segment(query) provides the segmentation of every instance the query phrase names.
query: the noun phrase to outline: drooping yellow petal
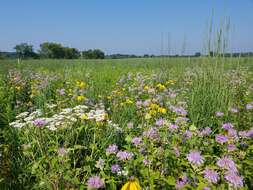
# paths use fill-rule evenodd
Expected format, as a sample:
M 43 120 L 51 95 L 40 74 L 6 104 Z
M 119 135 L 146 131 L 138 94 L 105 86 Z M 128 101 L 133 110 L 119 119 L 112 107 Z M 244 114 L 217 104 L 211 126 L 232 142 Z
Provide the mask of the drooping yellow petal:
M 136 186 L 135 182 L 130 182 L 129 190 L 138 190 Z
M 141 190 L 141 187 L 138 181 L 135 181 L 135 183 L 137 190 Z
M 130 182 L 128 182 L 120 189 L 123 190 L 129 190 Z

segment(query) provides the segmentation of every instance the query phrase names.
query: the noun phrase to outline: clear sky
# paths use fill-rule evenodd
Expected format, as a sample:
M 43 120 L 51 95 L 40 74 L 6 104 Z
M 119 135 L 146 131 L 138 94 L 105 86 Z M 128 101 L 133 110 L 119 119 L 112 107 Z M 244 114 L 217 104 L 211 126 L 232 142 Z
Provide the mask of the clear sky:
M 47 41 L 59 42 L 66 46 L 75 47 L 81 50 L 92 48 L 99 48 L 103 50 L 108 54 L 117 53 L 142 54 L 146 53 L 153 54 L 160 54 L 162 49 L 167 51 L 168 43 L 168 32 L 170 35 L 171 54 L 181 53 L 185 43 L 186 53 L 192 53 L 203 50 L 203 46 L 207 32 L 207 24 L 211 17 L 213 9 L 214 15 L 215 25 L 219 25 L 221 20 L 225 17 L 229 17 L 231 21 L 230 40 L 230 50 L 237 51 L 253 51 L 253 0 L 71 0 L 1 0 L 0 5 L 0 51 L 13 51 L 13 47 L 17 44 L 22 42 L 26 42 L 34 45 L 35 49 L 38 49 L 40 43 Z M 163 35 L 163 49 L 161 41 Z

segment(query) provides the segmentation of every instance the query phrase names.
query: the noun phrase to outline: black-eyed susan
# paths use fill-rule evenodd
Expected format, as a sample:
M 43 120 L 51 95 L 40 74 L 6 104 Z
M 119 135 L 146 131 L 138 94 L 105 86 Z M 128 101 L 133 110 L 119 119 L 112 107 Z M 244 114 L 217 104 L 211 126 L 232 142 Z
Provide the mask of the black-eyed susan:
M 121 189 L 122 190 L 141 190 L 141 187 L 138 181 L 139 180 L 131 179 L 126 183 L 125 184 Z

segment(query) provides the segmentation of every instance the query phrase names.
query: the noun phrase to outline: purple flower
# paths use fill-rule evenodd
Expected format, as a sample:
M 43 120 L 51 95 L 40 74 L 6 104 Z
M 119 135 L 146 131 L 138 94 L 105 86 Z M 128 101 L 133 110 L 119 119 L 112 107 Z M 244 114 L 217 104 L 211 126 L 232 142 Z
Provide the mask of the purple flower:
M 217 165 L 221 168 L 224 168 L 232 171 L 236 173 L 237 171 L 236 165 L 233 160 L 231 160 L 228 156 L 224 156 L 217 161 Z
M 109 154 L 116 154 L 118 150 L 118 146 L 114 144 L 110 145 L 106 150 L 106 153 Z
M 227 137 L 223 135 L 217 134 L 215 137 L 216 142 L 223 144 L 224 143 L 228 141 L 228 138 Z
M 116 164 L 115 164 L 111 166 L 111 169 L 112 173 L 117 173 L 121 171 L 121 169 L 120 165 Z
M 200 133 L 199 132 L 200 136 L 205 136 L 209 135 L 212 131 L 211 128 L 208 127 L 204 128 Z
M 39 118 L 35 120 L 34 119 L 33 124 L 38 127 L 42 127 L 46 125 L 47 123 L 47 121 L 46 120 L 42 118 Z
M 153 127 L 148 130 L 143 132 L 143 136 L 144 136 L 152 140 L 159 140 L 159 136 L 158 132 L 156 128 Z
M 104 181 L 98 176 L 92 176 L 94 177 L 90 177 L 87 183 L 89 189 L 98 189 L 104 187 Z
M 65 94 L 65 89 L 59 89 L 57 90 L 60 95 L 65 95 L 66 93 Z
M 67 152 L 65 148 L 62 147 L 58 149 L 57 152 L 59 156 L 63 156 L 67 155 Z
M 178 148 L 177 147 L 173 147 L 173 151 L 176 156 L 179 157 L 180 156 L 180 152 Z
M 187 183 L 188 179 L 186 176 L 182 176 L 184 177 L 180 177 L 177 181 L 175 187 L 176 189 L 180 189 Z
M 224 113 L 223 112 L 217 112 L 214 114 L 218 117 L 220 117 L 224 116 Z
M 233 129 L 229 129 L 228 132 L 228 137 L 235 139 L 233 140 L 238 140 L 238 138 L 237 131 Z
M 238 113 L 238 109 L 234 107 L 232 107 L 231 109 L 230 107 L 230 112 L 234 113 Z
M 224 129 L 228 130 L 234 127 L 233 126 L 231 123 L 224 123 L 222 126 L 223 130 Z
M 129 122 L 127 125 L 128 128 L 131 129 L 135 126 L 134 125 L 132 122 Z
M 253 102 L 252 102 L 248 104 L 247 103 L 246 108 L 248 110 L 252 110 L 253 108 Z
M 116 156 L 117 156 L 118 159 L 123 161 L 132 159 L 133 155 L 134 157 L 133 153 L 125 151 L 119 151 Z
M 146 159 L 144 159 L 143 162 L 144 165 L 146 166 L 150 165 L 151 161 Z
M 229 151 L 233 151 L 236 150 L 236 146 L 233 144 L 229 144 L 228 146 L 227 144 L 227 148 Z
M 186 139 L 188 139 L 192 137 L 192 132 L 188 130 L 186 130 L 184 134 L 183 134 Z
M 247 132 L 247 136 L 249 137 L 253 137 L 253 128 L 251 129 Z
M 166 124 L 167 122 L 167 121 L 161 118 L 162 119 L 157 120 L 156 123 L 157 126 L 162 126 Z
M 189 118 L 185 117 L 178 117 L 177 119 L 176 117 L 175 123 L 185 122 L 189 121 Z
M 243 187 L 243 178 L 237 175 L 238 174 L 230 171 L 227 171 L 225 174 L 225 178 L 229 183 L 231 185 L 235 187 L 235 188 L 239 187 Z
M 99 159 L 96 163 L 95 167 L 101 169 L 102 170 L 104 168 L 105 162 L 103 159 Z
M 136 145 L 136 146 L 141 144 L 142 143 L 142 139 L 139 137 L 134 137 L 131 142 L 135 145 Z
M 204 159 L 201 155 L 200 152 L 196 151 L 191 151 L 187 156 L 188 161 L 192 164 L 194 164 L 198 166 L 200 166 L 202 163 L 203 165 Z
M 211 190 L 211 188 L 209 187 L 204 187 L 203 190 Z
M 204 178 L 208 180 L 209 182 L 213 183 L 217 183 L 219 179 L 219 174 L 215 171 L 211 169 L 206 168 L 204 171 Z
M 176 125 L 175 124 L 171 124 L 169 127 L 169 129 L 174 130 L 178 129 L 179 127 Z

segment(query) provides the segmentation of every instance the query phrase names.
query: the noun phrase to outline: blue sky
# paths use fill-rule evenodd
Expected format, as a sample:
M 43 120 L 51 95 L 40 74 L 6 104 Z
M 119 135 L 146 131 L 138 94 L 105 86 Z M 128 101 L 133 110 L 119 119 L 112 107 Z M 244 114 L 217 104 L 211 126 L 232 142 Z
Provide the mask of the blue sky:
M 37 50 L 40 43 L 47 41 L 59 42 L 67 46 L 75 47 L 81 50 L 92 48 L 102 48 L 107 54 L 118 53 L 141 54 L 147 53 L 152 54 L 160 54 L 162 49 L 161 46 L 161 37 L 163 33 L 164 53 L 167 49 L 168 43 L 167 35 L 170 34 L 171 54 L 181 53 L 184 42 L 185 44 L 186 53 L 192 53 L 203 50 L 205 39 L 207 32 L 207 24 L 211 17 L 213 9 L 214 15 L 215 25 L 219 25 L 221 20 L 225 17 L 229 17 L 231 21 L 230 38 L 230 50 L 237 51 L 253 51 L 253 0 L 72 0 L 1 0 L 0 5 L 0 51 L 13 51 L 13 47 L 17 44 L 23 42 L 32 43 Z

